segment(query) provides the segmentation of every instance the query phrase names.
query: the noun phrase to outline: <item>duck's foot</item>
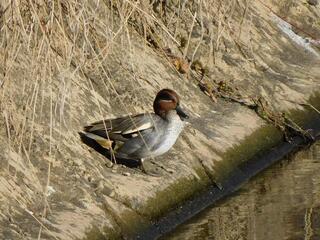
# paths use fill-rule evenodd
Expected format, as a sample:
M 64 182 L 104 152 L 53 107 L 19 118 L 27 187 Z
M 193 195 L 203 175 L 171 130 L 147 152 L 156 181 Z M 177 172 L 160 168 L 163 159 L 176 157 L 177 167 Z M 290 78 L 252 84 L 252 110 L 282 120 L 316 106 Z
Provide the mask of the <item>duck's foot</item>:
M 142 172 L 147 175 L 157 177 L 161 176 L 161 174 L 153 172 L 147 171 L 144 165 L 144 159 L 140 159 L 140 165 L 139 167 Z
M 176 171 L 172 170 L 174 169 L 168 168 L 154 161 L 152 161 L 150 162 L 166 172 L 172 174 Z

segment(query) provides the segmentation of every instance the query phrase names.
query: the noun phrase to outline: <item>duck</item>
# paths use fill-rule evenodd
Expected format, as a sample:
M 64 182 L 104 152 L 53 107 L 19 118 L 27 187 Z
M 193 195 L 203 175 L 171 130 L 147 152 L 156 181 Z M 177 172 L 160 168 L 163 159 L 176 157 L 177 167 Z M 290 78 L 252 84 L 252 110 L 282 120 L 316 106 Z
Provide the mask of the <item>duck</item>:
M 144 160 L 157 157 L 169 151 L 176 142 L 186 124 L 185 120 L 189 117 L 180 105 L 180 98 L 174 90 L 166 88 L 161 90 L 157 93 L 153 103 L 153 113 L 145 113 L 134 115 L 129 115 L 122 117 L 111 119 L 107 119 L 93 123 L 84 127 L 83 134 L 88 138 L 93 140 L 103 148 L 107 150 L 112 159 L 117 159 L 134 160 L 138 161 L 141 169 L 146 172 L 143 164 Z

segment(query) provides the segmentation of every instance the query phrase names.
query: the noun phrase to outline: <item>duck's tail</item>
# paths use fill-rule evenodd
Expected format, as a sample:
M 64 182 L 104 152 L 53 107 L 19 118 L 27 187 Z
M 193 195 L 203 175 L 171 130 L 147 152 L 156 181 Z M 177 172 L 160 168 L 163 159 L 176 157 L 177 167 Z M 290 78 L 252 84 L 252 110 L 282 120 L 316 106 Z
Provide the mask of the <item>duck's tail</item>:
M 89 138 L 95 141 L 96 142 L 102 147 L 109 150 L 113 147 L 113 143 L 114 143 L 113 141 L 102 137 L 93 133 L 87 132 L 81 132 L 80 136 L 83 135 L 88 138 Z
M 86 132 L 79 132 L 80 137 L 83 143 L 92 148 L 112 161 L 114 161 L 114 157 L 111 153 L 109 146 L 112 145 L 109 140 L 95 134 Z M 139 161 L 132 159 L 125 159 L 117 157 L 116 162 L 127 166 L 128 167 L 136 167 L 140 166 L 140 161 Z

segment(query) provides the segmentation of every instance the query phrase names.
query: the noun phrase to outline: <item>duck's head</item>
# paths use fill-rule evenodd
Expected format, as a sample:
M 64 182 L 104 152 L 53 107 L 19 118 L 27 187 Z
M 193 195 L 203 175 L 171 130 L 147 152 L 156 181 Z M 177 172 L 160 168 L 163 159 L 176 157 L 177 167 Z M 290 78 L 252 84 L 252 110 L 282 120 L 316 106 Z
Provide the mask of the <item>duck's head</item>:
M 177 111 L 176 112 L 179 116 L 181 120 L 187 119 L 190 117 L 181 109 L 180 104 L 180 102 L 178 94 L 174 91 L 170 89 L 161 89 L 157 94 L 153 104 L 154 112 L 161 117 L 165 119 L 168 112 L 173 110 Z

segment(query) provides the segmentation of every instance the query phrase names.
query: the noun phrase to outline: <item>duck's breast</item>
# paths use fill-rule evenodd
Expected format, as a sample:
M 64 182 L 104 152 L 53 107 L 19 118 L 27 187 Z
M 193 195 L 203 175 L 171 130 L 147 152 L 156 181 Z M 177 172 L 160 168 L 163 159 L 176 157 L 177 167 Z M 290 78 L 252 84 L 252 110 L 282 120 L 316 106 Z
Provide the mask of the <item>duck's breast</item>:
M 163 154 L 170 150 L 177 140 L 182 130 L 183 130 L 184 124 L 179 118 L 174 121 L 168 123 L 163 130 L 158 140 L 153 146 L 152 150 L 153 154 L 153 156 L 158 156 Z

